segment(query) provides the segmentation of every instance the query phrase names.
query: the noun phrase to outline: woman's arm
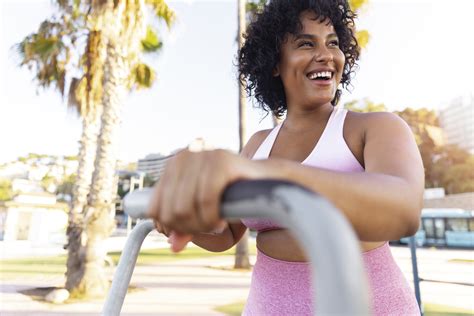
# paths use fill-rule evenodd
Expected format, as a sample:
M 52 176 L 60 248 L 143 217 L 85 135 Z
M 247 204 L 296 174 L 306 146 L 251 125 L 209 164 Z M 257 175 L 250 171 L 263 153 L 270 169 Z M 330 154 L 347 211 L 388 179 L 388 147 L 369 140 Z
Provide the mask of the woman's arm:
M 186 246 L 187 242 L 191 241 L 198 246 L 209 251 L 216 252 L 222 252 L 227 250 L 234 246 L 241 238 L 247 229 L 241 222 L 237 223 L 229 223 L 222 232 L 206 233 L 197 233 L 193 235 L 178 235 L 179 237 L 174 236 L 171 241 L 172 247 L 176 251 L 180 251 Z M 249 159 L 251 158 L 270 130 L 265 131 L 259 131 L 252 136 L 244 147 L 241 153 L 241 156 Z
M 219 233 L 198 233 L 194 235 L 191 241 L 195 244 L 202 248 L 212 252 L 222 252 L 227 250 L 234 246 L 238 242 L 245 232 L 246 228 L 242 223 L 234 223 L 236 224 L 229 223 L 228 227 L 225 228 L 223 232 Z
M 398 117 L 389 113 L 370 113 L 365 116 L 365 142 L 364 150 L 365 172 L 357 173 L 347 173 L 306 166 L 291 161 L 274 159 L 255 161 L 221 150 L 207 151 L 196 153 L 184 151 L 175 156 L 167 166 L 153 198 L 152 216 L 175 231 L 185 233 L 194 233 L 213 230 L 220 223 L 219 215 L 220 198 L 226 187 L 237 180 L 254 179 L 282 179 L 295 182 L 323 195 L 338 207 L 346 216 L 362 241 L 384 241 L 396 239 L 414 233 L 419 225 L 419 216 L 421 211 L 424 182 L 423 168 L 420 155 L 412 134 L 406 123 Z
M 290 180 L 300 184 L 326 197 L 341 210 L 352 224 L 361 241 L 377 241 L 396 240 L 402 237 L 415 233 L 419 225 L 419 218 L 422 206 L 422 199 L 424 187 L 424 171 L 420 155 L 411 131 L 407 124 L 398 117 L 389 113 L 371 113 L 366 116 L 366 126 L 364 154 L 365 172 L 361 173 L 353 173 L 339 172 L 305 166 L 290 161 L 275 159 L 256 162 L 261 173 L 258 177 Z

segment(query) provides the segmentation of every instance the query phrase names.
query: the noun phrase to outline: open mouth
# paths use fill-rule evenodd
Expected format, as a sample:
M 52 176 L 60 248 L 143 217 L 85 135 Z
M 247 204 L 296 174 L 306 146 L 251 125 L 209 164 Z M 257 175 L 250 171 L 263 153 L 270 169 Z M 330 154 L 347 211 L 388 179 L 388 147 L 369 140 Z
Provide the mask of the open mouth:
M 334 72 L 330 71 L 321 71 L 317 72 L 312 72 L 307 75 L 308 79 L 315 81 L 326 82 L 330 81 L 334 76 Z

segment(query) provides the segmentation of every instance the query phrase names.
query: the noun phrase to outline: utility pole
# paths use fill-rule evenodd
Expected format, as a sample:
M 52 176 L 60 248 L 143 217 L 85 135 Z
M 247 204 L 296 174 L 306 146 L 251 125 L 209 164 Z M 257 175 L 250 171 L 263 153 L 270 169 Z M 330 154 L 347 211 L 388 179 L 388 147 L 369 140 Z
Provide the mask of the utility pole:
M 242 151 L 246 137 L 246 132 L 245 128 L 246 122 L 245 112 L 246 104 L 246 92 L 244 86 L 238 80 L 239 94 L 239 153 Z M 249 231 L 247 230 L 236 246 L 236 250 L 234 268 L 245 269 L 250 269 L 248 242 Z M 246 0 L 237 0 L 238 4 L 238 45 L 239 53 L 244 43 L 243 36 L 246 30 Z

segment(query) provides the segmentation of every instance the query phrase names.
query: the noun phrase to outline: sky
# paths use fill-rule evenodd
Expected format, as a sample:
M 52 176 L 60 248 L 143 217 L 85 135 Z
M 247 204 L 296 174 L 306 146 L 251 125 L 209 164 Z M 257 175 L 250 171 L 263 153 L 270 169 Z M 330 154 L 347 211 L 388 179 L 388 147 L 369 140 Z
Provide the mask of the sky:
M 161 28 L 160 33 L 164 43 L 162 52 L 150 60 L 157 72 L 158 81 L 151 90 L 135 92 L 127 97 L 124 104 L 119 159 L 125 162 L 133 162 L 151 153 L 168 153 L 191 142 L 195 138 L 201 137 L 214 146 L 236 151 L 238 147 L 238 91 L 235 66 L 237 19 L 237 0 L 168 0 L 169 5 L 175 10 L 178 20 L 171 30 Z M 357 24 L 359 29 L 367 29 L 371 35 L 370 43 L 363 52 L 351 91 L 344 93 L 340 103 L 367 98 L 378 103 L 383 103 L 391 110 L 401 110 L 407 107 L 437 109 L 447 107 L 457 97 L 474 93 L 474 57 L 473 24 L 470 19 L 474 8 L 474 0 L 371 0 L 360 14 Z M 50 0 L 0 0 L 0 138 L 0 163 L 11 161 L 30 152 L 55 155 L 77 155 L 82 123 L 77 115 L 66 107 L 66 103 L 55 91 L 38 89 L 32 79 L 34 74 L 26 68 L 18 68 L 18 59 L 11 47 L 36 29 L 41 21 L 53 13 Z M 247 112 L 247 138 L 256 131 L 271 126 L 271 120 L 249 102 Z

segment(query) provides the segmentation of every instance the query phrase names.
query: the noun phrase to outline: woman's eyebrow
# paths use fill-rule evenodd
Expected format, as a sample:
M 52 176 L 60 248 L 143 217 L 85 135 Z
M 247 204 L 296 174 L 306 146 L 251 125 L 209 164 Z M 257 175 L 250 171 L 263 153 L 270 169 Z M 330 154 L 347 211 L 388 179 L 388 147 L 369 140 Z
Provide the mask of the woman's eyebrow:
M 319 36 L 312 34 L 300 33 L 295 36 L 295 40 L 304 39 L 309 39 L 313 40 L 317 38 Z M 327 35 L 326 38 L 334 37 L 338 38 L 337 34 L 335 33 L 331 33 Z

